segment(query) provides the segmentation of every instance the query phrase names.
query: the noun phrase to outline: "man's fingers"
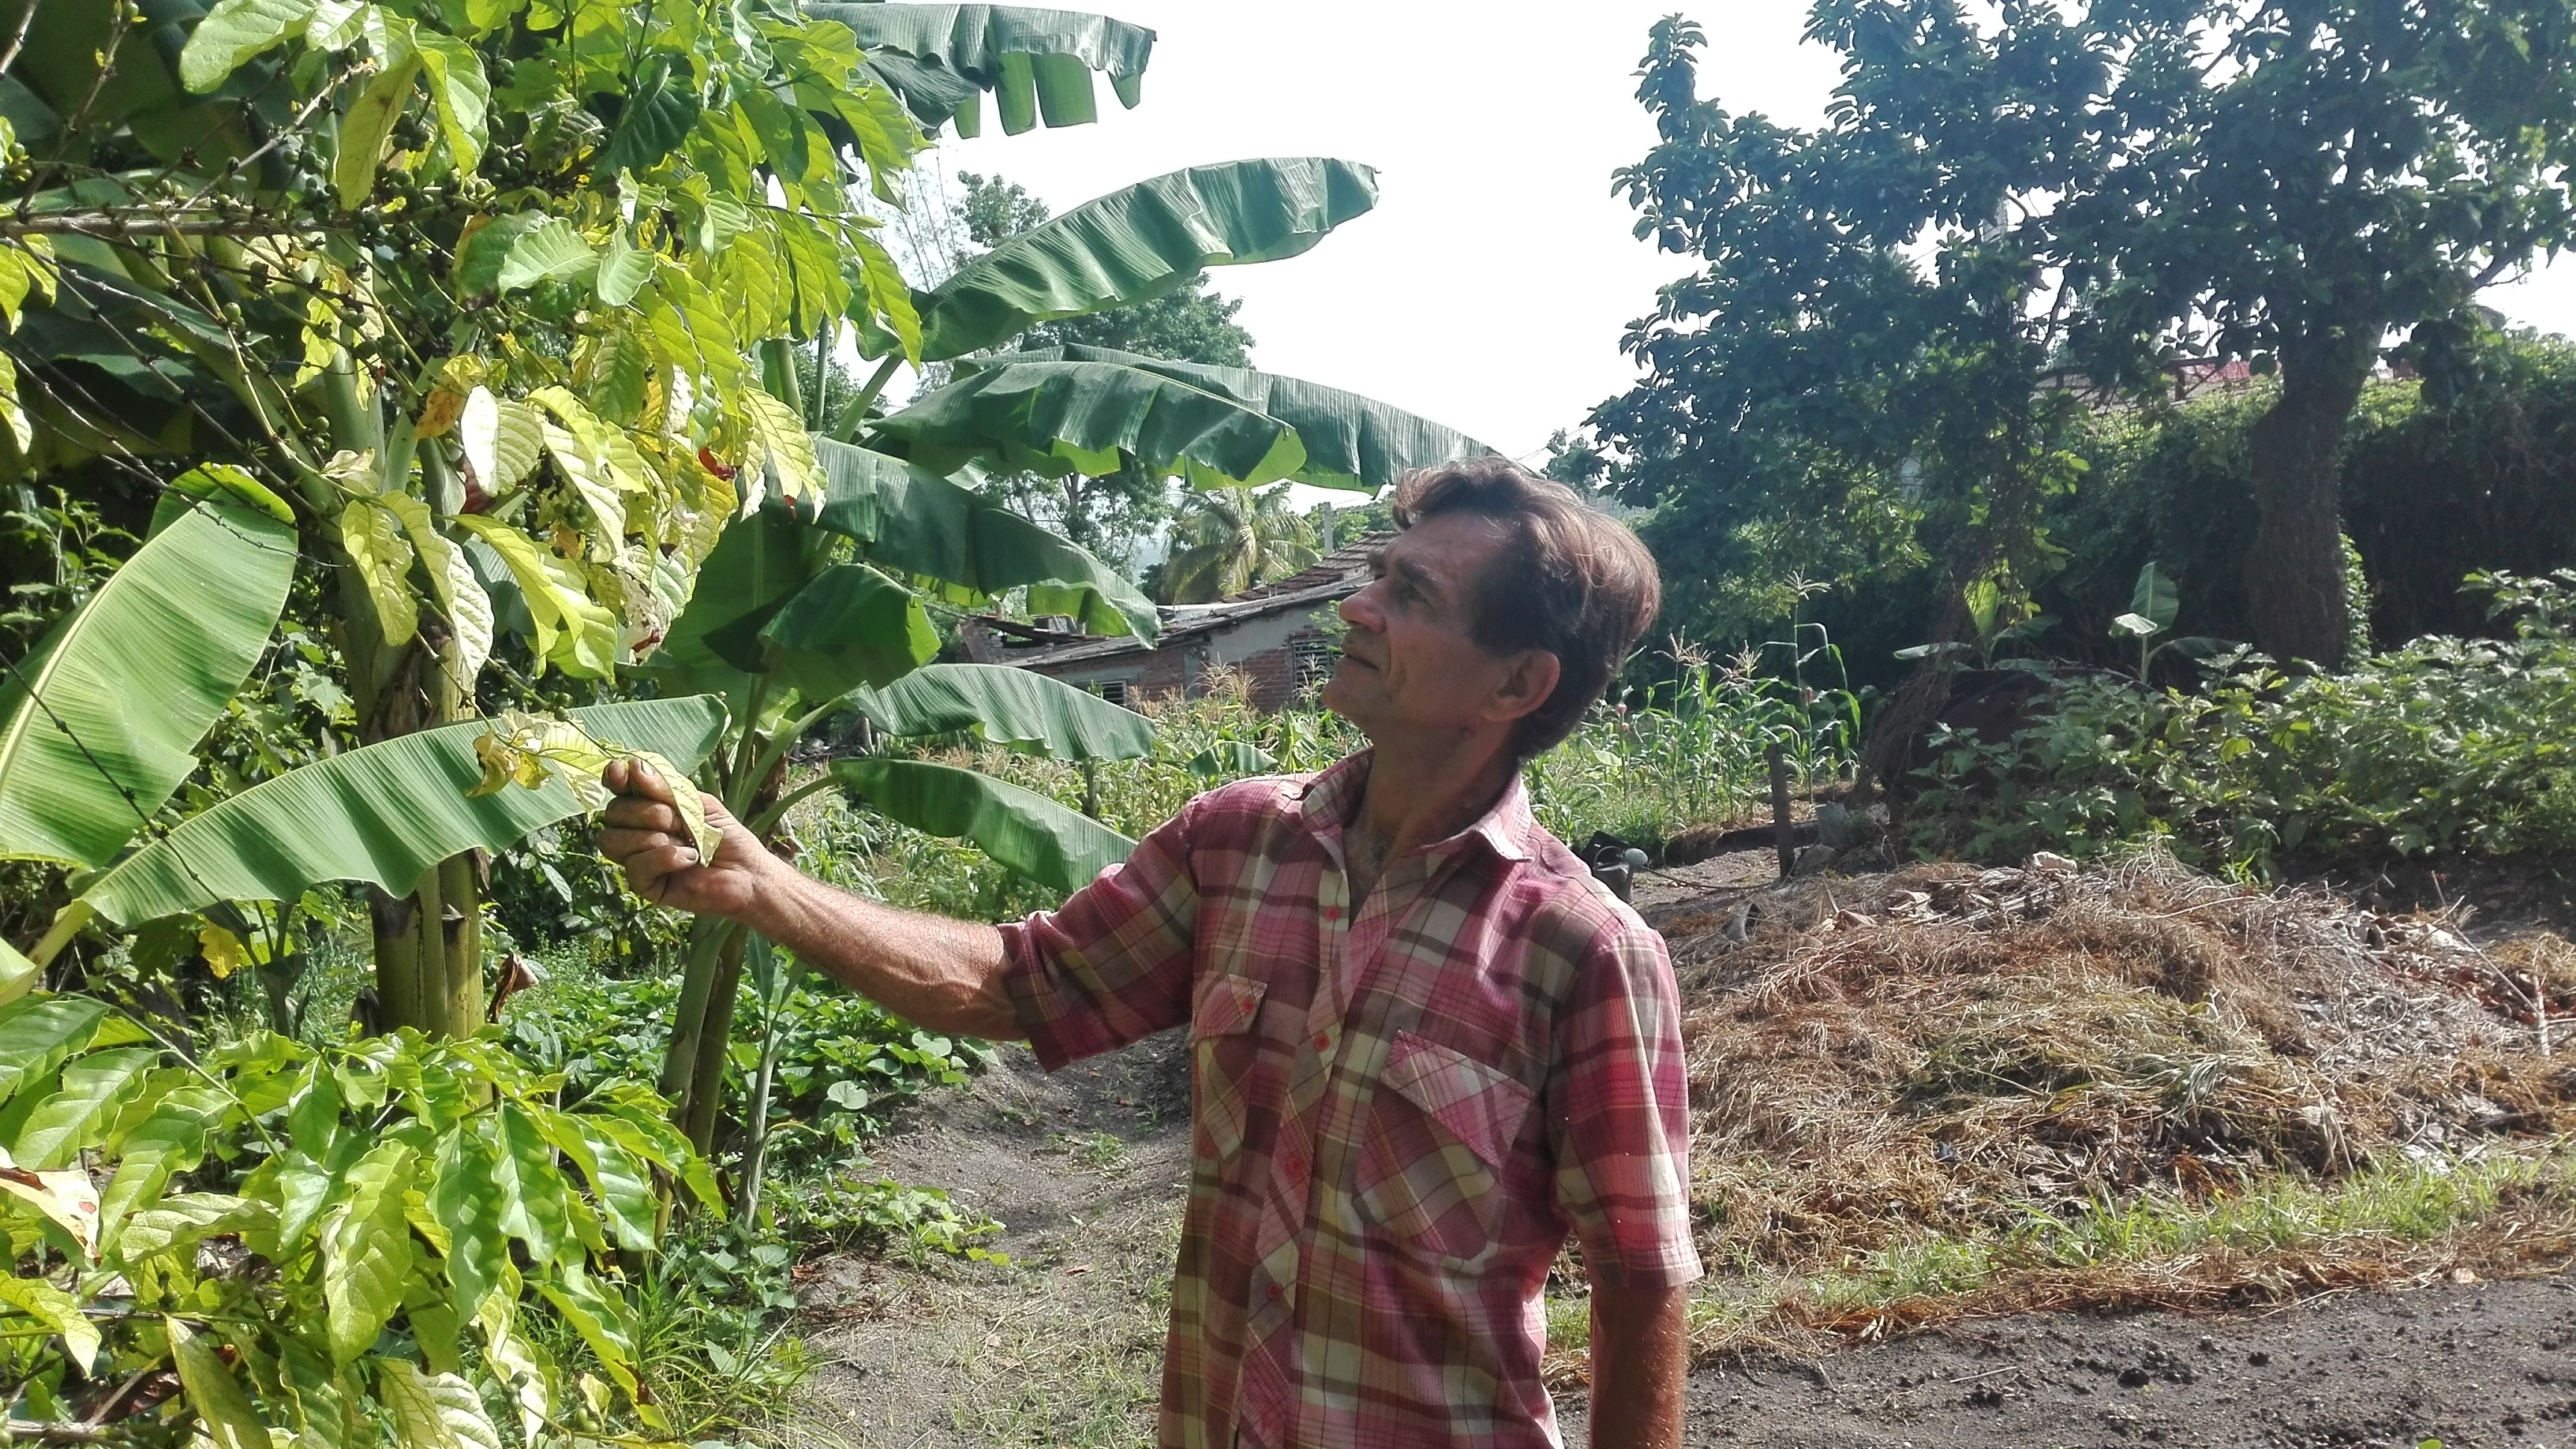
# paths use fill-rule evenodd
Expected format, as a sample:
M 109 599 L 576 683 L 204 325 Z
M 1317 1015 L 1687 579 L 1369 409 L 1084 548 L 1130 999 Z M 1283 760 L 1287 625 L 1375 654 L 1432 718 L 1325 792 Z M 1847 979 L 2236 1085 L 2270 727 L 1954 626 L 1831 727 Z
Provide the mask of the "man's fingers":
M 615 862 L 625 863 L 647 852 L 673 846 L 686 846 L 691 844 L 675 830 L 607 827 L 598 832 L 597 842 L 600 852 Z
M 622 800 L 653 801 L 668 805 L 672 799 L 670 788 L 650 766 L 640 761 L 612 760 L 602 771 L 601 781 Z
M 607 826 L 632 830 L 678 833 L 682 827 L 676 808 L 670 804 L 628 792 L 615 796 L 603 810 L 603 821 Z
M 666 877 L 698 866 L 697 852 L 687 846 L 673 844 L 642 850 L 623 859 L 621 863 L 632 887 L 649 898 L 660 899 L 659 886 Z

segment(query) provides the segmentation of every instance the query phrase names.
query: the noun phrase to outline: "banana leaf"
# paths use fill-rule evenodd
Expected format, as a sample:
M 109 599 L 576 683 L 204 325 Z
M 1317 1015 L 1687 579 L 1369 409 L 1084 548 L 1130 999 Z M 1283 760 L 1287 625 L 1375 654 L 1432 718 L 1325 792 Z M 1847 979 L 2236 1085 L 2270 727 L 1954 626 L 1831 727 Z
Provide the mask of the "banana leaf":
M 1080 889 L 1107 867 L 1122 862 L 1134 847 L 1134 841 L 1044 796 L 968 769 L 911 760 L 869 758 L 837 761 L 828 768 L 831 776 L 887 816 L 928 834 L 964 838 L 1007 867 L 1045 885 L 1068 892 Z
M 813 440 L 827 487 L 814 523 L 859 541 L 866 558 L 906 574 L 940 582 L 947 600 L 970 607 L 1012 588 L 1026 588 L 1032 612 L 1070 615 L 1095 633 L 1134 634 L 1150 644 L 1160 630 L 1155 609 L 1129 581 L 1091 555 L 1011 512 L 999 502 L 897 458 L 819 436 Z
M 1150 752 L 1154 727 L 1144 716 L 1051 677 L 1008 666 L 975 664 L 930 664 L 880 689 L 857 690 L 849 702 L 883 731 L 894 736 L 917 736 L 976 730 L 989 742 L 1070 760 L 1137 759 Z
M 1150 300 L 1212 266 L 1270 261 L 1299 255 L 1342 223 L 1371 210 L 1377 199 L 1373 170 L 1330 158 L 1281 158 L 1239 161 L 1171 172 L 1086 203 L 999 244 L 914 301 L 923 321 L 923 358 L 939 361 L 1003 344 L 1035 324 Z
M 1023 360 L 1116 365 L 1226 395 L 1294 429 L 1306 456 L 1294 479 L 1314 486 L 1377 491 L 1414 469 L 1490 453 L 1488 445 L 1434 421 L 1356 393 L 1287 376 L 1246 369 L 1173 361 L 1103 348 L 1076 345 L 1008 355 L 985 366 L 1015 366 Z
M 736 635 L 754 636 L 782 604 L 820 573 L 825 535 L 799 521 L 788 508 L 770 508 L 729 523 L 697 573 L 688 604 L 672 624 L 655 656 L 657 662 L 702 671 L 722 664 L 755 673 L 760 665 L 755 651 L 745 654 L 738 645 L 721 652 L 712 641 L 721 637 L 731 645 Z
M 1108 17 L 1072 11 L 973 4 L 817 3 L 803 7 L 809 17 L 846 23 L 871 53 L 870 66 L 930 131 L 952 120 L 962 138 L 981 134 L 980 92 L 993 91 L 1005 134 L 1022 134 L 1042 115 L 1048 127 L 1086 124 L 1097 118 L 1091 72 L 1106 72 L 1123 107 L 1135 107 L 1156 33 Z
M 530 831 L 573 815 L 582 808 L 566 786 L 553 779 L 537 790 L 513 786 L 480 798 L 465 795 L 483 774 L 472 744 L 488 726 L 469 721 L 366 746 L 291 771 L 211 807 L 87 881 L 77 898 L 112 923 L 126 926 L 227 901 L 292 899 L 323 881 L 367 882 L 399 894 L 410 891 L 432 864 L 470 849 L 499 850 Z M 710 695 L 576 708 L 569 714 L 601 742 L 658 753 L 684 769 L 694 768 L 716 744 L 726 720 L 725 705 Z
M 1134 466 L 1159 476 L 1181 473 L 1195 482 L 1261 484 L 1296 476 L 1305 465 L 1305 451 L 1293 428 L 1228 393 L 1121 364 L 1057 359 L 1029 360 L 1015 354 L 960 369 L 961 377 L 875 425 L 877 434 L 907 458 L 938 474 L 981 461 L 1000 471 L 1106 476 Z
M 1171 362 L 1107 349 L 1076 345 L 958 362 L 959 378 L 876 425 L 878 434 L 910 460 L 932 471 L 951 471 L 975 460 L 1009 471 L 1104 476 L 1129 467 L 1186 478 L 1197 487 L 1256 486 L 1285 478 L 1324 487 L 1376 491 L 1414 468 L 1490 451 L 1472 438 L 1403 410 L 1347 391 L 1253 370 Z
M 892 684 L 935 657 L 941 643 L 918 597 L 909 589 L 864 564 L 840 564 L 829 567 L 789 598 L 761 626 L 752 642 L 756 665 L 809 701 L 831 700 L 861 687 Z M 721 653 L 728 640 L 721 634 L 714 639 Z
M 226 495 L 198 500 L 176 514 L 0 683 L 0 855 L 77 866 L 98 866 L 113 857 L 196 767 L 195 746 L 257 664 L 284 604 L 298 554 L 294 527 Z

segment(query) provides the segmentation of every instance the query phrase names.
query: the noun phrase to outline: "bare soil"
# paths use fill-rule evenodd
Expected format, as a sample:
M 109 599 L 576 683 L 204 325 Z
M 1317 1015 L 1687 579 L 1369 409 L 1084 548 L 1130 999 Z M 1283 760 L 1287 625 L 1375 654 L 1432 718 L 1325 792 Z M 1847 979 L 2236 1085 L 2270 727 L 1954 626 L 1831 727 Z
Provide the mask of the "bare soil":
M 2413 1292 L 2341 1295 L 2251 1316 L 2030 1314 L 1960 1327 L 1802 1362 L 1762 1359 L 1704 1369 L 1692 1379 L 1685 1438 L 1694 1446 L 1746 1442 L 1824 1449 L 2002 1446 L 2360 1446 L 2405 1449 L 2435 1438 L 2447 1449 L 2499 1446 L 2557 1449 L 2576 1443 L 2576 1279 L 2560 1276 L 2514 1282 L 2442 1283 Z M 1581 1408 L 1566 1409 L 1567 1443 L 1585 1443 Z
M 2534 1445 L 2576 1449 L 2576 1280 L 2545 1261 L 2518 1269 L 2545 1275 L 2495 1283 L 2438 1262 L 2396 1276 L 2410 1291 L 2314 1293 L 2292 1282 L 2261 1312 L 2029 1313 L 1943 1321 L 1894 1342 L 1854 1342 L 1850 1332 L 1805 1338 L 1798 1352 L 1721 1352 L 1693 1377 L 1688 1442 L 1846 1446 L 2187 1444 L 2192 1445 Z M 818 1428 L 859 1446 L 1151 1444 L 1168 1278 L 1187 1171 L 1187 1055 L 1169 1034 L 1049 1078 L 1016 1046 L 971 1087 L 928 1103 L 875 1153 L 878 1170 L 903 1182 L 941 1186 L 1006 1226 L 988 1245 L 1009 1263 L 833 1258 L 806 1269 Z M 1636 903 L 1657 924 L 1726 913 L 1773 886 L 1771 851 L 1732 852 L 1683 868 L 1639 873 Z M 2468 1011 L 2511 1031 L 2459 989 L 2437 1015 L 2468 1025 Z M 1586 1443 L 1580 1391 L 1565 1396 L 1569 1444 Z

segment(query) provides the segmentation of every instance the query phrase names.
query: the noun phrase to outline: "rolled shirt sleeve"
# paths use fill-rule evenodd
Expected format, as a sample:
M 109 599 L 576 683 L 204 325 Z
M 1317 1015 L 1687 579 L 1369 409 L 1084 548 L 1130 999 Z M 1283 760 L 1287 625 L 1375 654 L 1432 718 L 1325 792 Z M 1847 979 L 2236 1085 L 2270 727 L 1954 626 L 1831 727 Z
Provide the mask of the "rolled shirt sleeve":
M 1013 1005 L 1043 1067 L 1049 1071 L 1118 1048 L 1188 1019 L 1198 895 L 1190 864 L 1189 829 L 1200 806 L 1195 802 L 1140 842 L 1124 863 L 1107 869 L 1059 908 L 1000 926 L 1010 964 L 1004 981 Z
M 1641 927 L 1605 935 L 1578 972 L 1576 989 L 1557 1019 L 1555 1061 L 1544 1091 L 1555 1167 L 1556 1206 L 1580 1244 L 1588 1271 L 1596 1285 L 1641 1288 L 1674 1287 L 1700 1277 L 1703 1270 L 1692 1240 L 1689 1206 L 1689 1113 L 1676 984 L 1661 938 Z

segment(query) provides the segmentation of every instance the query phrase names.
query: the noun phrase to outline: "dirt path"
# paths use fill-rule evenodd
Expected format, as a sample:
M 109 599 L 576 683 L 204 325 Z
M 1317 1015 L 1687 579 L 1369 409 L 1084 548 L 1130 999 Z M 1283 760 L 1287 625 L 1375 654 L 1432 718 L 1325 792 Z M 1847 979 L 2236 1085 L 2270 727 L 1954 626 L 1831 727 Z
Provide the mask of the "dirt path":
M 1003 1048 L 1000 1065 L 964 1090 L 935 1101 L 904 1134 L 882 1143 L 873 1156 L 882 1172 L 904 1183 L 947 1187 L 962 1204 L 1001 1221 L 1007 1231 L 984 1245 L 1009 1257 L 1007 1265 L 841 1258 L 826 1261 L 803 1288 L 812 1316 L 808 1343 L 822 1363 L 811 1388 L 818 1419 L 854 1446 L 929 1449 L 976 1445 L 1106 1446 L 1150 1443 L 1159 1383 L 1168 1282 L 1188 1170 L 1187 1055 L 1178 1033 L 1168 1033 L 1049 1078 L 1024 1046 Z
M 1770 1361 L 1705 1370 L 1694 1378 L 1688 1442 L 1818 1446 L 2085 1446 L 2154 1443 L 2201 1446 L 2446 1445 L 2576 1449 L 2576 1278 L 2440 1285 L 2409 1293 L 2341 1296 L 2271 1312 L 2226 1317 L 2025 1315 L 1836 1354 L 1813 1364 Z M 904 1182 L 947 1184 L 961 1200 L 1004 1221 L 1009 1266 L 832 1259 L 809 1280 L 818 1418 L 854 1446 L 1100 1446 L 1150 1444 L 1169 1264 L 1186 1170 L 1186 1059 L 1171 1036 L 1048 1079 L 1023 1048 L 877 1152 L 879 1167 Z M 1580 1400 L 1565 1405 L 1569 1444 L 1585 1443 Z
M 2115 1446 L 2146 1442 L 2194 1446 L 2412 1446 L 2433 1438 L 2449 1449 L 2510 1445 L 2557 1449 L 2576 1444 L 2576 1279 L 2561 1277 L 2505 1283 L 2442 1284 L 2413 1292 L 2344 1296 L 2264 1314 L 2226 1317 L 2025 1315 L 1838 1354 L 1813 1364 L 1759 1363 L 1694 1376 L 1685 1438 L 1691 1444 L 1759 1443 L 1841 1449 L 1919 1446 Z M 1568 1410 L 1568 1443 L 1583 1443 L 1580 1410 Z

